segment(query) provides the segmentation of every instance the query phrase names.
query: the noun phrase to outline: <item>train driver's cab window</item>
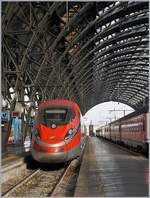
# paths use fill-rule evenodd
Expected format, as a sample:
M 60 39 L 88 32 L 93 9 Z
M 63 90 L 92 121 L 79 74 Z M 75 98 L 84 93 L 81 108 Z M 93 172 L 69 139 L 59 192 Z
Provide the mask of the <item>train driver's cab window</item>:
M 62 110 L 56 109 L 48 109 L 50 110 L 45 110 L 45 118 L 48 120 L 52 120 L 57 122 L 64 121 L 65 121 L 67 113 L 67 110 L 63 109 Z
M 50 126 L 53 122 L 54 123 L 58 125 L 66 124 L 67 123 L 75 117 L 75 115 L 72 109 L 68 108 L 61 108 L 57 107 L 55 108 L 49 108 L 44 110 L 42 114 L 43 114 L 43 119 L 41 120 L 43 124 Z

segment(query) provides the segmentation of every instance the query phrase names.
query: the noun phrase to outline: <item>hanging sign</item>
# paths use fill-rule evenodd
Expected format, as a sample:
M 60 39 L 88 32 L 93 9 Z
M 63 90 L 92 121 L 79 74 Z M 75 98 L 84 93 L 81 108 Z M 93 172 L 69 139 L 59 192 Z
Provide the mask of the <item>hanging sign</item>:
M 12 117 L 21 117 L 21 113 L 18 111 L 13 111 L 11 114 Z
M 1 112 L 1 120 L 4 121 L 8 121 L 10 117 L 9 114 L 9 112 L 7 111 L 3 112 Z

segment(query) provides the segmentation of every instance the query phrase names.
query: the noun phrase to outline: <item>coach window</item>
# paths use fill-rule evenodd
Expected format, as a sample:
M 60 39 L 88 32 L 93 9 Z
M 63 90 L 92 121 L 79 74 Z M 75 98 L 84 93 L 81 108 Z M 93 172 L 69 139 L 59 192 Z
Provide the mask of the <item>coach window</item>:
M 142 124 L 141 127 L 141 131 L 144 131 L 144 128 Z

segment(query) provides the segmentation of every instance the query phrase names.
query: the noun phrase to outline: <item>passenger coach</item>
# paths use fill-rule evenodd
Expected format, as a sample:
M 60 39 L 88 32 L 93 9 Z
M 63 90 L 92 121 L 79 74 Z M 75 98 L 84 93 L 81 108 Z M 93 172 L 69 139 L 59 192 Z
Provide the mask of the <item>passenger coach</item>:
M 137 150 L 141 150 L 147 153 L 148 153 L 149 141 L 149 113 L 140 113 L 134 112 L 130 114 L 113 122 L 112 122 L 105 126 L 101 127 L 96 131 L 96 135 L 113 141 L 117 143 L 123 144 L 136 148 Z

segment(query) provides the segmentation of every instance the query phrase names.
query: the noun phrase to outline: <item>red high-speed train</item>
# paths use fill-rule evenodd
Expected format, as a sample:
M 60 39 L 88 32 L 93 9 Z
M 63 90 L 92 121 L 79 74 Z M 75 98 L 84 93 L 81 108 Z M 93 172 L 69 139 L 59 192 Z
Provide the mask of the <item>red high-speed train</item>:
M 103 126 L 96 130 L 96 136 L 98 136 L 115 142 L 121 144 L 128 145 L 128 146 L 136 148 L 137 150 L 141 150 L 146 153 L 148 153 L 149 141 L 149 113 L 142 113 L 134 112 L 124 117 L 110 123 L 105 126 Z
M 80 110 L 78 106 L 75 102 L 68 100 L 58 99 L 53 100 L 48 100 L 40 104 L 38 110 L 35 120 L 34 127 L 32 134 L 31 147 L 31 153 L 34 159 L 40 162 L 51 163 L 56 163 L 68 161 L 80 155 L 82 149 L 85 142 L 85 138 L 86 136 L 84 132 L 84 127 L 82 123 L 82 116 Z

